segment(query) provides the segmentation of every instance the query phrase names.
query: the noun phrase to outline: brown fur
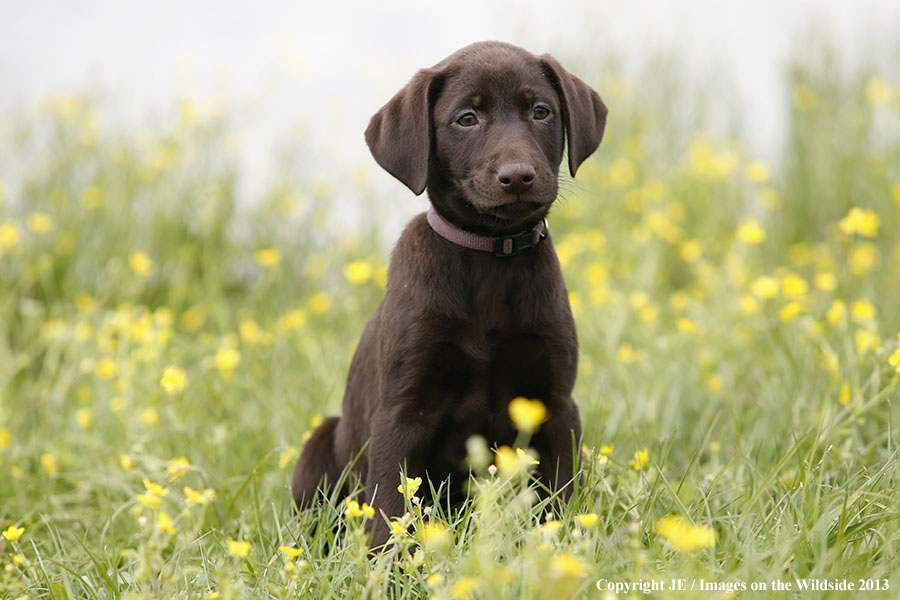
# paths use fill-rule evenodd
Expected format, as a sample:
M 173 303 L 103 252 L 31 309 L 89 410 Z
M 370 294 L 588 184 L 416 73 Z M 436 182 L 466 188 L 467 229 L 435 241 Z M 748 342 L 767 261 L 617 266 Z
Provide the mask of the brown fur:
M 580 440 L 581 424 L 571 395 L 576 376 L 577 339 L 565 284 L 550 237 L 518 256 L 501 257 L 460 247 L 438 236 L 420 214 L 405 228 L 392 254 L 385 297 L 370 319 L 352 359 L 340 419 L 327 419 L 307 442 L 295 469 L 292 490 L 298 508 L 309 506 L 321 486 L 335 483 L 344 468 L 359 454 L 353 470 L 365 485 L 367 497 L 388 518 L 403 513 L 403 496 L 397 492 L 402 467 L 410 477 L 427 476 L 436 484 L 448 478 L 454 490 L 466 479 L 465 442 L 471 435 L 482 435 L 492 445 L 512 444 L 516 436 L 508 415 L 508 403 L 516 396 L 541 399 L 551 415 L 530 441 L 539 454 L 539 475 L 552 488 L 564 487 L 573 477 L 573 440 Z M 377 162 L 417 194 L 427 188 L 432 205 L 448 221 L 471 232 L 495 236 L 509 235 L 532 228 L 545 217 L 558 192 L 557 175 L 567 137 L 571 175 L 601 142 L 607 110 L 597 94 L 548 55 L 536 56 L 507 43 L 487 42 L 470 45 L 431 68 L 422 70 L 372 118 L 365 137 Z M 390 531 L 381 515 L 372 520 L 373 546 L 385 543 Z

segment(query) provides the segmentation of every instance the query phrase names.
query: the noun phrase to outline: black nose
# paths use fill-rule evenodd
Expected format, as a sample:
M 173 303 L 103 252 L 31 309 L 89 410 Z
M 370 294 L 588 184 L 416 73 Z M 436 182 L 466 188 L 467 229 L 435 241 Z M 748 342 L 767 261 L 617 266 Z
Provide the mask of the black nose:
M 525 162 L 508 162 L 500 166 L 497 172 L 497 178 L 501 187 L 504 191 L 518 195 L 528 191 L 532 186 L 534 182 L 536 173 L 533 165 Z

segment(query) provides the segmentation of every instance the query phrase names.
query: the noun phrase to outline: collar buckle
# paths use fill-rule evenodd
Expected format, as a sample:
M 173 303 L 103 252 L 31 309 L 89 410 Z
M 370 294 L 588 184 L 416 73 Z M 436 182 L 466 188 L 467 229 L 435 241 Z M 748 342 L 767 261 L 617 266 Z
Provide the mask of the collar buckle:
M 493 244 L 493 255 L 499 257 L 516 256 L 533 247 L 536 245 L 534 230 L 529 230 L 510 236 L 495 238 L 492 240 Z

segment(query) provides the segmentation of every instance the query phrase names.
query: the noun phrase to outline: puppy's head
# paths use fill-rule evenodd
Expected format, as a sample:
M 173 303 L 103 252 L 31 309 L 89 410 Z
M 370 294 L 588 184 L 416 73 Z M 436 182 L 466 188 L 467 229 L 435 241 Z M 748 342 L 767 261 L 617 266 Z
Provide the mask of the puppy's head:
M 496 232 L 515 230 L 543 219 L 557 195 L 557 175 L 567 137 L 569 169 L 573 177 L 579 165 L 595 150 L 602 138 L 607 110 L 599 96 L 582 81 L 565 70 L 549 55 L 536 56 L 510 44 L 483 41 L 462 49 L 431 68 L 422 70 L 371 119 L 365 138 L 377 162 L 418 195 L 427 187 L 432 201 L 442 214 L 462 226 Z

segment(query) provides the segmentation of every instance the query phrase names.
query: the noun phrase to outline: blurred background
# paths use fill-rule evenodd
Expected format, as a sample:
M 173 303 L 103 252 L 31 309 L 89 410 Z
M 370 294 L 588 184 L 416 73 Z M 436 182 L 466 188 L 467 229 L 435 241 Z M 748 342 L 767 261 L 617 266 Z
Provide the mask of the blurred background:
M 198 113 L 231 112 L 235 149 L 246 169 L 240 183 L 244 202 L 273 174 L 273 148 L 294 136 L 304 136 L 316 155 L 307 159 L 319 173 L 342 179 L 356 166 L 373 167 L 361 135 L 370 117 L 418 68 L 429 66 L 468 43 L 486 39 L 506 40 L 538 53 L 551 52 L 593 84 L 612 72 L 632 79 L 637 99 L 659 96 L 676 80 L 686 86 L 682 102 L 668 105 L 672 117 L 741 137 L 753 152 L 773 160 L 786 136 L 789 108 L 788 73 L 792 56 L 817 41 L 828 40 L 843 66 L 876 66 L 896 53 L 900 5 L 889 0 L 717 2 L 711 0 L 619 2 L 564 0 L 551 5 L 541 1 L 377 2 L 271 2 L 261 5 L 244 2 L 165 2 L 43 1 L 22 3 L 0 2 L 0 112 L 35 104 L 58 94 L 84 93 L 103 102 L 104 119 L 149 126 L 188 100 Z M 398 196 L 402 213 L 419 208 L 401 186 L 380 172 L 374 182 Z

